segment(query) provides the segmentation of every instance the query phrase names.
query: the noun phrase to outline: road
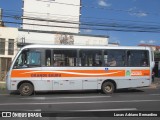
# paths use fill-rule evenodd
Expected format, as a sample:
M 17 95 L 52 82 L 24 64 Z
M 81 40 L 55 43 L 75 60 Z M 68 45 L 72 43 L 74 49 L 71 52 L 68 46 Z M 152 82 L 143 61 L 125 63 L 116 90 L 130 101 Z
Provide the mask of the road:
M 0 111 L 35 111 L 39 112 L 46 111 L 51 113 L 54 112 L 91 112 L 112 111 L 160 111 L 160 87 L 149 87 L 151 88 L 136 89 L 124 90 L 120 90 L 113 94 L 109 95 L 102 94 L 100 91 L 80 91 L 72 92 L 74 91 L 66 92 L 38 93 L 35 95 L 27 97 L 22 96 L 15 94 L 1 94 L 0 97 Z M 94 115 L 89 116 L 91 117 L 97 117 L 96 114 Z

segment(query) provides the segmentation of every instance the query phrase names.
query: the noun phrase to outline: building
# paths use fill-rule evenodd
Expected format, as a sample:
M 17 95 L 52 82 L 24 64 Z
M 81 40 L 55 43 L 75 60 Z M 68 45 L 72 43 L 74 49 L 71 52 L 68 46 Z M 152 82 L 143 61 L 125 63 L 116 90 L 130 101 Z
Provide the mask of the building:
M 22 0 L 24 1 L 23 10 L 23 29 L 37 30 L 50 31 L 68 32 L 73 33 L 79 33 L 80 14 L 80 0 Z
M 22 29 L 19 29 L 18 40 L 18 45 L 33 44 L 56 44 L 63 45 L 61 44 L 78 45 L 108 45 L 108 36 L 104 36 L 86 35 L 79 34 L 80 15 L 81 1 L 82 0 L 30 0 L 24 0 L 23 11 L 23 22 Z
M 159 51 L 160 53 L 160 46 L 153 45 L 147 44 L 140 44 L 137 46 L 145 46 L 149 47 L 154 51 Z
M 84 35 L 76 33 L 57 32 L 53 31 L 45 31 L 29 30 L 19 29 L 18 38 L 18 44 L 19 46 L 27 44 L 49 44 L 66 45 L 108 45 L 108 41 L 109 37 L 107 36 L 88 35 Z
M 0 80 L 3 80 L 8 68 L 9 67 L 12 60 L 17 52 L 17 44 L 18 30 L 17 28 L 1 27 L 0 28 Z
M 117 42 L 110 42 L 109 41 L 108 46 L 118 46 L 121 45 Z

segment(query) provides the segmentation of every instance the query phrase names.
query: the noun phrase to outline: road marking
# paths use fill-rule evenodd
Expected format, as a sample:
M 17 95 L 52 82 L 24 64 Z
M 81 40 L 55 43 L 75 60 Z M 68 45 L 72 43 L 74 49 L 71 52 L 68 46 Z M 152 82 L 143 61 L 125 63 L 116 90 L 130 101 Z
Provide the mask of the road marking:
M 160 95 L 160 94 L 148 94 L 151 95 L 156 95 L 156 96 Z
M 84 110 L 66 110 L 70 112 L 71 111 L 75 111 L 78 112 L 76 111 L 81 112 L 85 111 L 83 112 L 88 111 L 136 111 L 138 109 L 136 108 L 121 108 L 117 109 L 98 109 Z
M 108 97 L 112 97 L 110 96 L 90 96 L 80 97 L 76 97 L 72 96 L 74 97 L 51 97 L 53 98 L 45 97 L 36 97 L 22 98 L 19 99 L 27 99 L 40 100 L 53 99 L 68 99 L 73 98 L 71 99 L 76 99 L 79 98 L 77 99 L 90 98 L 100 98 L 105 97 L 103 98 Z
M 33 111 L 37 112 L 35 111 L 39 112 L 43 110 L 40 109 L 35 109 L 31 110 L 30 108 L 30 110 L 26 109 L 16 109 L 13 111 Z
M 20 105 L 24 105 L 22 106 L 27 105 L 54 105 L 69 104 L 94 104 L 109 103 L 124 103 L 129 102 L 127 103 L 136 102 L 160 102 L 160 100 L 127 100 L 123 101 L 98 101 L 84 102 L 56 102 L 52 103 L 54 102 L 50 103 L 51 102 L 45 103 L 46 102 L 40 103 L 35 102 L 37 103 L 1 103 L 0 106 L 9 106 Z
M 10 94 L 0 94 L 0 96 L 5 96 Z
M 43 110 L 39 109 L 36 109 L 34 110 L 19 110 L 22 111 L 34 111 L 39 112 Z

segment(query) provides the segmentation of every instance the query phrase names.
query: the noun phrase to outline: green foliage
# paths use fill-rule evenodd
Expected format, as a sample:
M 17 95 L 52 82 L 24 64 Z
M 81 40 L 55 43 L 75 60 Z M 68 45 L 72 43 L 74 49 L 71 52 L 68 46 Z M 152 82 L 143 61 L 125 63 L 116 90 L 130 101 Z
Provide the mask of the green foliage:
M 154 53 L 154 57 L 157 58 L 159 58 L 160 60 L 160 51 L 155 51 Z

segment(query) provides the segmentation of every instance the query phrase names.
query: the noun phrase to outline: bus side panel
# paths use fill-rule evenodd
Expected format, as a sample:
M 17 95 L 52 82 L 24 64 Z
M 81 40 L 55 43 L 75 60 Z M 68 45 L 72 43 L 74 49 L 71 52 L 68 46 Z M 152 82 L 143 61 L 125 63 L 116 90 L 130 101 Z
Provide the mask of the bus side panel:
M 58 79 L 58 78 L 55 80 L 53 80 L 53 90 L 82 90 L 82 80 L 81 79 L 73 78 L 64 78 Z
M 117 85 L 117 89 L 127 88 L 131 88 L 142 87 L 149 86 L 150 84 L 150 80 L 147 80 L 143 78 L 139 79 L 115 79 L 115 81 Z
M 32 83 L 34 87 L 35 92 L 36 91 L 43 90 L 52 90 L 52 81 L 48 80 L 42 80 L 42 77 L 45 77 L 44 74 L 41 73 L 41 69 L 40 67 L 38 68 L 32 68 L 16 69 L 12 70 L 11 75 L 11 90 L 17 90 L 17 87 L 20 82 L 22 82 L 27 81 Z
M 126 76 L 122 79 L 124 80 L 116 79 L 115 80 L 117 84 L 117 88 L 120 89 L 118 88 L 123 88 L 138 87 L 149 86 L 151 83 L 151 75 L 150 71 L 151 71 L 149 67 L 142 67 L 136 68 L 132 67 L 128 68 L 130 67 L 124 69 L 126 69 Z

